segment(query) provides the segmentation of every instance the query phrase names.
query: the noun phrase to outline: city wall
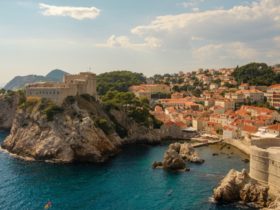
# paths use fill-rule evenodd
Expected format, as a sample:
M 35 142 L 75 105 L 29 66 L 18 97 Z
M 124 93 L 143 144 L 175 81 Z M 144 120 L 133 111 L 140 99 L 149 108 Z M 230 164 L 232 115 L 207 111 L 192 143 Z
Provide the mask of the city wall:
M 280 139 L 274 139 L 269 139 L 253 140 L 251 148 L 250 167 L 250 176 L 260 182 L 264 184 L 269 186 L 272 193 L 280 192 Z

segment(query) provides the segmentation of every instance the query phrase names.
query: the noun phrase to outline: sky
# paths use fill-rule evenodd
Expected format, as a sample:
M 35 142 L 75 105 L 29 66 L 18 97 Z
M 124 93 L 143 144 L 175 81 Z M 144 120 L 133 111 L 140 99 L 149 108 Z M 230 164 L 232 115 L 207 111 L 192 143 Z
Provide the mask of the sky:
M 143 73 L 148 76 L 160 73 L 174 73 L 180 71 L 190 71 L 200 68 L 210 68 L 233 67 L 251 62 L 265 62 L 272 65 L 280 62 L 280 0 L 144 0 L 138 1 L 124 0 L 0 0 L 0 84 L 4 84 L 15 76 L 33 74 L 44 75 L 53 69 L 61 69 L 71 73 L 90 70 L 98 74 L 103 72 L 115 70 L 129 70 Z

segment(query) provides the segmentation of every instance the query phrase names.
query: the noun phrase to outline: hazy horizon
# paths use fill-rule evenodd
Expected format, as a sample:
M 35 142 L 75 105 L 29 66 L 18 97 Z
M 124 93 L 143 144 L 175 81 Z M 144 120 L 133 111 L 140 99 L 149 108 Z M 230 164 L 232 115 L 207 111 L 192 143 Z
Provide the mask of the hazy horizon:
M 128 0 L 113 1 L 91 0 L 82 0 L 78 1 L 70 0 L 11 0 L 0 2 L 0 11 L 1 15 L 0 24 L 0 48 L 1 56 L 0 67 L 2 74 L 0 80 L 0 86 L 8 82 L 15 76 L 22 76 L 30 74 L 43 75 L 54 69 L 61 69 L 71 73 L 90 70 L 98 74 L 106 71 L 119 70 L 128 70 L 142 73 L 148 76 L 159 73 L 174 73 L 180 71 L 190 71 L 200 68 L 212 68 L 233 67 L 251 62 L 265 62 L 271 65 L 279 63 L 280 51 L 280 0 L 227 0 L 167 0 L 163 2 L 159 0 L 132 2 Z

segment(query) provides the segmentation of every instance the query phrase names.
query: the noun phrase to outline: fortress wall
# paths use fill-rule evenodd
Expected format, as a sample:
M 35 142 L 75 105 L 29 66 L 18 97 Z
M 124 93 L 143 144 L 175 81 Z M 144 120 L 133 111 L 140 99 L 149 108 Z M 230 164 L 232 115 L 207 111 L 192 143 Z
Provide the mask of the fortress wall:
M 61 105 L 66 97 L 71 96 L 76 96 L 77 94 L 81 94 L 88 93 L 88 94 L 96 96 L 96 75 L 92 73 L 84 72 L 85 73 L 81 73 L 78 75 L 65 75 L 64 78 L 64 83 L 50 84 L 46 83 L 40 84 L 38 84 L 35 86 L 26 87 L 26 96 L 35 96 L 52 100 L 55 104 Z
M 269 176 L 268 180 L 269 186 L 275 190 L 276 190 L 280 191 L 280 153 L 273 153 L 275 154 L 270 153 L 269 156 L 270 161 L 269 162 Z
M 280 139 L 273 138 L 275 139 L 264 139 L 253 141 L 252 142 L 255 146 L 251 147 L 250 170 L 250 176 L 255 179 L 269 186 L 271 190 L 275 192 L 280 191 Z
M 265 150 L 255 147 L 251 147 L 250 164 L 250 176 L 253 178 L 266 184 L 268 183 L 268 179 L 269 175 L 268 171 L 269 167 L 269 154 Z

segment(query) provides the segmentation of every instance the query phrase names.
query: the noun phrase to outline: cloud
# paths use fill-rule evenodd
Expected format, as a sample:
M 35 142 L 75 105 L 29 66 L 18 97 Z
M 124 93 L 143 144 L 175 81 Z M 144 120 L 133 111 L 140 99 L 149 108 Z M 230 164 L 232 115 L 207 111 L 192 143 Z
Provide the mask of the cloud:
M 181 3 L 182 6 L 186 8 L 193 8 L 197 6 L 201 3 L 205 1 L 206 0 L 192 0 L 190 1 Z
M 193 50 L 193 56 L 198 60 L 208 60 L 210 61 L 214 59 L 217 61 L 218 60 L 230 60 L 235 59 L 245 61 L 250 61 L 255 59 L 258 55 L 258 51 L 252 48 L 246 44 L 245 43 L 237 42 L 232 42 L 234 43 L 216 44 L 209 44 Z
M 143 43 L 132 43 L 128 37 L 126 36 L 120 36 L 112 35 L 111 38 L 110 36 L 106 42 L 107 43 L 97 44 L 96 45 L 97 47 L 112 48 L 119 48 L 138 49 L 142 49 L 147 48 L 151 49 L 158 48 L 161 46 L 161 41 L 158 39 L 154 37 L 147 37 L 145 38 Z
M 163 32 L 174 33 L 183 33 L 190 37 L 194 36 L 201 37 L 206 37 L 212 40 L 230 39 L 234 40 L 243 39 L 252 39 L 252 37 L 257 38 L 261 36 L 265 36 L 270 33 L 279 33 L 280 23 L 280 0 L 260 0 L 249 5 L 237 6 L 230 9 L 219 9 L 200 12 L 185 13 L 174 15 L 159 16 L 149 23 L 145 25 L 140 25 L 135 27 L 130 31 L 134 34 L 142 36 L 159 34 Z
M 95 19 L 100 14 L 100 10 L 95 7 L 76 7 L 64 6 L 60 6 L 48 5 L 43 3 L 39 3 L 39 8 L 43 10 L 42 13 L 45 16 L 66 16 L 70 17 L 74 19 L 80 20 L 87 19 Z

